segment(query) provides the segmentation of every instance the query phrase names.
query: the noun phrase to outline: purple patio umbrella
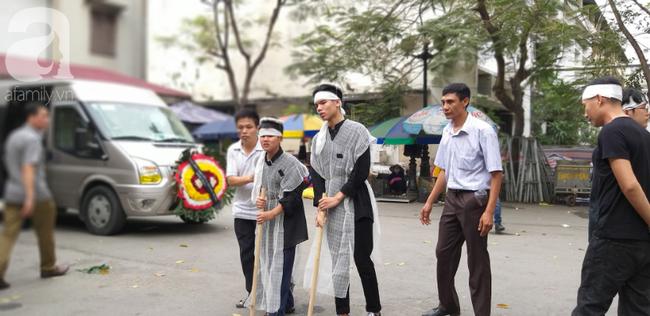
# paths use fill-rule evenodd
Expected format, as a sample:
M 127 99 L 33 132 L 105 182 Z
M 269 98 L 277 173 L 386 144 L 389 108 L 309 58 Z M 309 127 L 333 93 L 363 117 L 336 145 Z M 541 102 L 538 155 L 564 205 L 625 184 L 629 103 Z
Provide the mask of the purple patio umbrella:
M 215 110 L 208 109 L 204 107 L 197 105 L 190 101 L 184 101 L 171 105 L 170 108 L 180 120 L 187 123 L 196 124 L 202 124 L 221 121 L 226 121 L 233 118 L 232 116 Z

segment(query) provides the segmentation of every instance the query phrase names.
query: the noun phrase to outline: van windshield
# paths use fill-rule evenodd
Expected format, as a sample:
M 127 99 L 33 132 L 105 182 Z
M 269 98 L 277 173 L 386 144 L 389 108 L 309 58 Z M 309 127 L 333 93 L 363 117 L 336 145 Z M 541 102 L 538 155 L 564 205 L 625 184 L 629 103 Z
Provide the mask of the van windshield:
M 112 139 L 134 140 L 168 142 L 194 142 L 191 135 L 181 121 L 167 108 L 156 106 L 146 105 L 115 103 L 90 103 L 88 106 L 90 114 L 98 127 L 106 136 Z

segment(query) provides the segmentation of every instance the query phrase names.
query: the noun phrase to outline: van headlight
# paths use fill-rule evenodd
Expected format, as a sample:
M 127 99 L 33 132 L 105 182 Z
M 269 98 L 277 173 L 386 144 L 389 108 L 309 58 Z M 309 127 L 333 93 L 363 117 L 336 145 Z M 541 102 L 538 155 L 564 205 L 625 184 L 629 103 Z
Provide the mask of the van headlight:
M 158 166 L 153 162 L 148 160 L 137 158 L 133 158 L 136 162 L 138 170 L 139 178 L 139 184 L 159 184 L 162 180 L 162 175 L 160 170 Z

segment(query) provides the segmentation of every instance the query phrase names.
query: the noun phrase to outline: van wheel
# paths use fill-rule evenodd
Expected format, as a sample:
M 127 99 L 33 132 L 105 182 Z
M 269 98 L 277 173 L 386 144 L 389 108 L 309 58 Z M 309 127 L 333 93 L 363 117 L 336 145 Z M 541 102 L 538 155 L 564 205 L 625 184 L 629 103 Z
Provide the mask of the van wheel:
M 208 221 L 204 219 L 200 220 L 193 219 L 183 215 L 180 215 L 180 218 L 187 224 L 202 224 L 206 222 Z
M 126 217 L 118 198 L 114 192 L 109 188 L 105 186 L 97 186 L 90 189 L 84 196 L 82 206 L 83 217 L 87 230 L 93 234 L 98 235 L 111 235 L 120 231 L 125 225 L 126 221 Z

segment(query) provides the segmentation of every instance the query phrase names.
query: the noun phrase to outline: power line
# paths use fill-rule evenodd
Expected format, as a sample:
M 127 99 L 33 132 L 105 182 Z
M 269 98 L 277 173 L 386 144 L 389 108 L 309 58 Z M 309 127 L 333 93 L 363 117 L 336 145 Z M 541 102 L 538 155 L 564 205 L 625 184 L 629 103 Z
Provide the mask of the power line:
M 618 65 L 596 66 L 574 67 L 549 67 L 548 69 L 556 71 L 580 71 L 597 70 L 604 69 L 625 68 L 641 68 L 641 64 L 630 64 L 628 65 Z

